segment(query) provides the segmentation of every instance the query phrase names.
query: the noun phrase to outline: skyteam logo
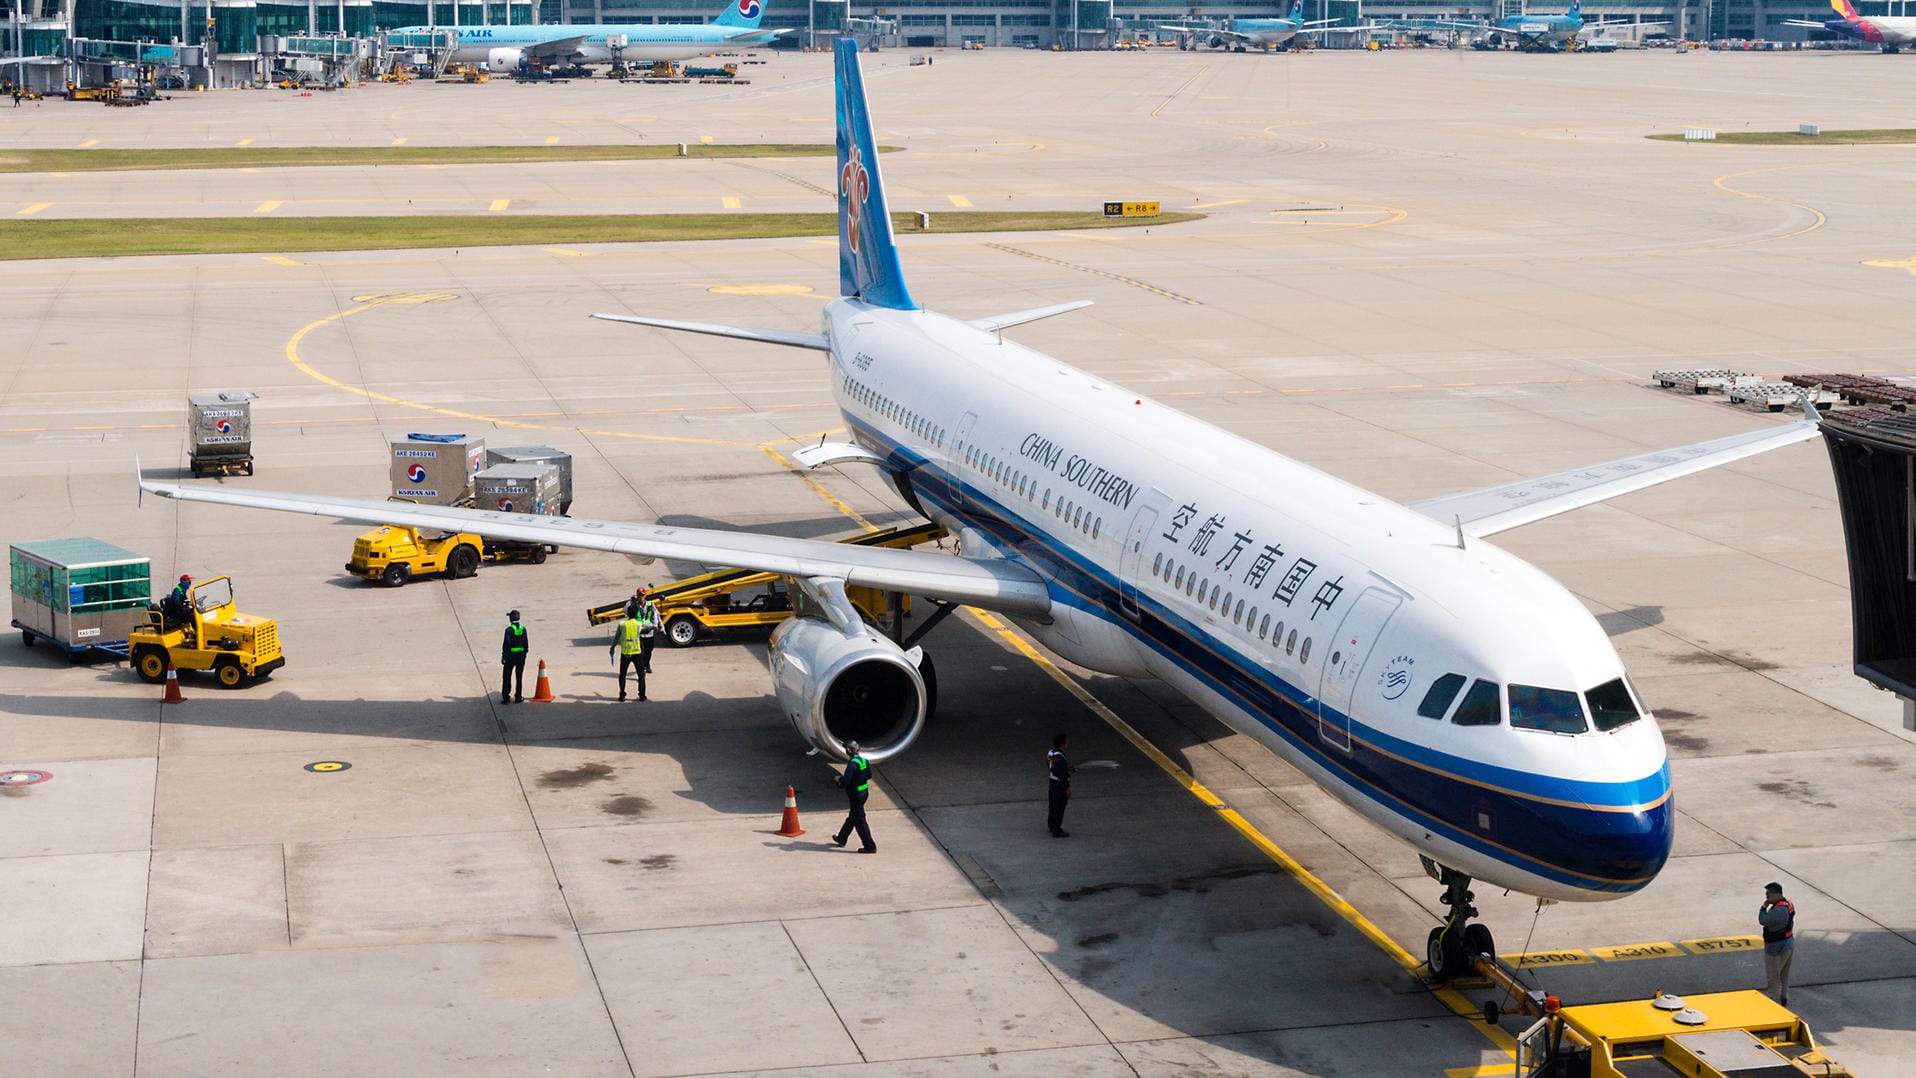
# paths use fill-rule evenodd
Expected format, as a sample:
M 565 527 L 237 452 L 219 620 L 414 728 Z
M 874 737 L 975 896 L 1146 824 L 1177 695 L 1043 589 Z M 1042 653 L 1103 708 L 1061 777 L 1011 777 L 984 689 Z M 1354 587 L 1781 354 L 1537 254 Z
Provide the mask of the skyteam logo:
M 758 18 L 762 10 L 760 0 L 738 0 L 736 8 L 739 15 L 748 20 Z
M 861 225 L 864 215 L 865 203 L 870 191 L 870 178 L 862 160 L 862 148 L 854 144 L 840 174 L 840 197 L 852 199 L 847 213 L 848 245 L 855 255 L 859 250 Z M 742 0 L 742 2 L 754 2 L 754 0 Z
M 216 424 L 216 429 L 219 434 L 230 434 L 232 429 L 230 422 L 224 419 L 220 419 Z
M 1391 659 L 1377 679 L 1377 686 L 1380 693 L 1386 700 L 1396 700 L 1403 696 L 1410 686 L 1413 679 L 1412 672 L 1415 660 L 1411 657 L 1400 655 Z
M 424 466 L 416 463 L 408 467 L 406 473 L 408 480 L 413 483 L 423 483 L 427 477 L 427 471 Z
M 497 507 L 499 511 L 506 512 L 514 512 L 514 502 L 508 497 L 500 497 L 497 501 Z

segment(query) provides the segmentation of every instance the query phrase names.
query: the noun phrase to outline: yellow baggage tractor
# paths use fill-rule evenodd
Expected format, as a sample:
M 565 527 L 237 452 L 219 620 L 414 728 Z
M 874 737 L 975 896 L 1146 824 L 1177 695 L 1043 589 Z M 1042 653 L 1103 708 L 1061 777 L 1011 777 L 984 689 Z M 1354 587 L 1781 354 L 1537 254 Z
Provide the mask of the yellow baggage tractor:
M 166 618 L 157 606 L 147 609 L 144 624 L 132 631 L 128 641 L 131 661 L 138 676 L 152 684 L 164 681 L 168 661 L 179 671 L 211 671 L 221 688 L 237 688 L 250 679 L 264 678 L 284 665 L 274 619 L 237 612 L 230 578 L 223 576 L 195 583 L 188 592 L 188 618 L 177 623 Z
M 666 639 L 675 646 L 685 646 L 732 631 L 769 629 L 784 621 L 792 613 L 787 580 L 777 574 L 727 568 L 649 589 L 648 597 L 658 607 Z M 890 528 L 841 540 L 850 545 L 903 548 L 943 539 L 946 533 L 934 523 L 907 528 Z M 866 618 L 877 624 L 891 614 L 885 591 L 850 585 L 845 592 Z M 608 624 L 622 618 L 626 598 L 588 609 L 589 624 L 596 626 Z M 901 596 L 899 614 L 909 616 L 910 596 Z

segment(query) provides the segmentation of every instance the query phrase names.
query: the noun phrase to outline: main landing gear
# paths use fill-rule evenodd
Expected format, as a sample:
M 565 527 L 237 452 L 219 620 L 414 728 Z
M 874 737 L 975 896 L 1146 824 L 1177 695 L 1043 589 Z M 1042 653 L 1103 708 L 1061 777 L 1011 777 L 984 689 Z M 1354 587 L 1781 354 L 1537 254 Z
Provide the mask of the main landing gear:
M 1485 925 L 1470 921 L 1479 913 L 1471 903 L 1475 895 L 1469 888 L 1472 877 L 1424 858 L 1426 872 L 1445 885 L 1445 892 L 1440 900 L 1450 911 L 1443 924 L 1431 930 L 1427 943 L 1427 959 L 1432 980 L 1440 984 L 1473 973 L 1478 955 L 1494 957 L 1496 953 L 1491 932 Z

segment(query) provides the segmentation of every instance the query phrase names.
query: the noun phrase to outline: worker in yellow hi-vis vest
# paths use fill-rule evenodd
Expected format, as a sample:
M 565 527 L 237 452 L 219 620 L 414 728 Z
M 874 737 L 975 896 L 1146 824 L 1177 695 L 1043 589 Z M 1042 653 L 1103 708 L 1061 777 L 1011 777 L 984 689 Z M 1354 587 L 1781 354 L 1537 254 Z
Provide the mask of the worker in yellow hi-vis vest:
M 609 653 L 617 656 L 619 684 L 619 701 L 627 700 L 626 681 L 628 671 L 632 671 L 636 678 L 637 700 L 646 701 L 646 679 L 643 655 L 644 612 L 642 608 L 637 614 L 628 614 L 617 625 Z

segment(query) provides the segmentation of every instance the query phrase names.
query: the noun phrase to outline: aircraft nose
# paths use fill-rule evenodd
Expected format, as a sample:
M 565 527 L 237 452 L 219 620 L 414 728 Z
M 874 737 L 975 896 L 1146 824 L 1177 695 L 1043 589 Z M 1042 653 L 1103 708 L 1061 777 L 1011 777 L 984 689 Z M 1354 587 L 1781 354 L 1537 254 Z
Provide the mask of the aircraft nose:
M 1577 814 L 1576 834 L 1568 841 L 1574 871 L 1590 879 L 1592 890 L 1607 891 L 1620 895 L 1636 892 L 1653 880 L 1667 861 L 1674 843 L 1674 801 L 1668 794 L 1654 804 L 1628 809 L 1590 805 Z

